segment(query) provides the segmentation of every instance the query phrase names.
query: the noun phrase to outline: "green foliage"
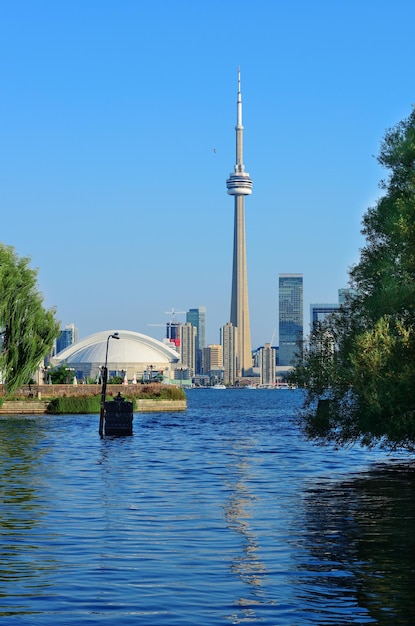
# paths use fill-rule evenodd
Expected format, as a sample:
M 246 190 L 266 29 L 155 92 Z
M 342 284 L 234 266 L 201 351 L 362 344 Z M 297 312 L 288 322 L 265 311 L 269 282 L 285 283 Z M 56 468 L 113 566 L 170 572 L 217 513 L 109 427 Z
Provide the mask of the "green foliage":
M 83 414 L 100 413 L 100 407 L 101 397 L 97 395 L 95 396 L 84 396 L 62 397 L 57 397 L 52 400 L 51 401 L 48 406 L 47 412 L 51 414 Z
M 51 352 L 54 340 L 59 332 L 59 325 L 54 316 L 54 311 L 44 309 L 42 296 L 37 289 L 37 272 L 29 267 L 30 260 L 26 258 L 19 258 L 12 247 L 0 243 L 0 329 L 2 330 L 3 342 L 0 358 L 0 370 L 5 380 L 8 393 L 12 393 L 14 389 L 28 383 L 45 356 Z
M 311 437 L 335 441 L 341 444 L 358 441 L 370 446 L 378 442 L 389 447 L 399 446 L 415 450 L 415 184 L 415 110 L 409 117 L 387 132 L 380 149 L 379 162 L 390 171 L 388 179 L 380 184 L 385 193 L 364 216 L 362 233 L 367 237 L 359 262 L 350 272 L 350 284 L 359 294 L 337 314 L 333 315 L 313 330 L 304 351 L 304 360 L 298 362 L 292 379 L 307 389 L 304 420 L 307 432 Z
M 52 399 L 49 404 L 47 412 L 51 414 L 88 414 L 100 412 L 101 398 L 101 394 L 97 395 L 73 396 L 57 397 Z M 143 386 L 139 399 L 165 400 L 182 400 L 186 398 L 184 390 L 173 385 L 160 387 L 153 385 Z M 136 410 L 136 402 L 137 398 L 125 396 L 127 400 L 132 402 Z M 111 397 L 107 395 L 107 401 L 111 401 Z
M 185 391 L 181 388 L 174 385 L 159 386 L 147 385 L 141 389 L 140 399 L 157 399 L 178 400 L 182 400 L 186 398 Z
M 109 377 L 108 384 L 122 384 L 124 379 L 120 376 L 114 376 L 110 378 Z
M 73 369 L 69 368 L 64 364 L 63 364 L 55 368 L 50 371 L 50 379 L 52 384 L 72 384 L 74 379 L 75 373 Z

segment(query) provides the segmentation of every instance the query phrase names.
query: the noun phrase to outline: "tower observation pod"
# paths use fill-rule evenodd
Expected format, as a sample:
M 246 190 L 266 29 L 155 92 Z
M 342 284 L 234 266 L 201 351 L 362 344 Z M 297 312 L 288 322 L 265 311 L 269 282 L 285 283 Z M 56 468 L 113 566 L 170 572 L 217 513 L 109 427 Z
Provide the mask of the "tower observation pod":
M 240 72 L 238 67 L 237 119 L 236 128 L 236 160 L 234 171 L 226 181 L 228 195 L 234 196 L 234 239 L 231 307 L 230 323 L 237 328 L 236 337 L 236 370 L 237 376 L 246 376 L 252 373 L 252 359 L 249 312 L 247 274 L 244 200 L 246 195 L 251 195 L 253 183 L 244 167 L 243 160 L 243 134 L 244 128 L 242 122 L 242 104 Z

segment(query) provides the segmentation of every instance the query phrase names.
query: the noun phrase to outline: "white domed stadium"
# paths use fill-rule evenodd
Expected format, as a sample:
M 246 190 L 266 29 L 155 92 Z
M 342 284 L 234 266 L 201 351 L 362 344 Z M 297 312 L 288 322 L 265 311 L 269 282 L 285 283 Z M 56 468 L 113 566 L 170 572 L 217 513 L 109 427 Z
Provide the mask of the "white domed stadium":
M 98 380 L 101 374 L 101 368 L 105 365 L 106 353 L 108 344 L 108 356 L 107 360 L 108 376 L 124 376 L 129 380 L 145 378 L 151 371 L 151 379 L 158 374 L 163 376 L 164 382 L 168 382 L 174 377 L 173 372 L 180 359 L 178 352 L 170 346 L 144 334 L 131 331 L 118 331 L 119 340 L 108 338 L 115 334 L 114 331 L 102 331 L 89 336 L 79 341 L 58 353 L 51 361 L 52 366 L 58 366 L 64 365 L 73 369 L 78 380 L 89 378 Z

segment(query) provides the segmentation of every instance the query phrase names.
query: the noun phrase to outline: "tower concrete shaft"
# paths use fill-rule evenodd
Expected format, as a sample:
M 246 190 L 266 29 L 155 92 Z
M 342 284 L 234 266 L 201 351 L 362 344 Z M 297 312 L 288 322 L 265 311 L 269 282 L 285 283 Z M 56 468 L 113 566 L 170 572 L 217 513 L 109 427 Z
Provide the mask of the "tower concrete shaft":
M 252 371 L 252 358 L 250 328 L 247 271 L 244 197 L 252 193 L 252 181 L 244 168 L 243 159 L 243 132 L 244 128 L 242 124 L 242 100 L 240 84 L 240 71 L 238 67 L 237 121 L 236 129 L 236 162 L 234 171 L 226 182 L 228 195 L 234 195 L 234 237 L 231 305 L 230 322 L 237 328 L 236 339 L 236 361 L 237 375 L 249 375 Z

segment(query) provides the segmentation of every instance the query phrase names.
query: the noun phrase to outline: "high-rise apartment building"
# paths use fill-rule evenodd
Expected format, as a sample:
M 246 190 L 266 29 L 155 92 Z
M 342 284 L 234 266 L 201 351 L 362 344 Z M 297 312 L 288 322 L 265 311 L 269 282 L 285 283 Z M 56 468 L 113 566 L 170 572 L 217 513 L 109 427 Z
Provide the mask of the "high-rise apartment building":
M 65 328 L 61 330 L 59 335 L 56 340 L 56 352 L 58 353 L 77 342 L 78 340 L 78 330 L 73 323 L 68 323 Z
M 181 364 L 191 371 L 191 376 L 195 375 L 196 361 L 196 346 L 197 328 L 187 321 L 181 328 L 180 333 L 180 344 Z
M 245 228 L 244 197 L 252 193 L 252 181 L 245 170 L 243 162 L 243 132 L 244 128 L 242 124 L 242 100 L 240 82 L 240 71 L 238 67 L 237 119 L 236 128 L 236 163 L 233 171 L 226 182 L 228 194 L 234 196 L 234 235 L 233 258 L 232 288 L 230 321 L 237 330 L 237 341 L 235 345 L 236 365 L 236 376 L 249 375 L 252 371 L 252 359 L 248 293 Z
M 186 321 L 192 324 L 197 329 L 196 342 L 196 373 L 201 374 L 203 370 L 202 360 L 203 350 L 206 346 L 206 306 L 199 306 L 201 307 L 189 309 L 186 315 Z
M 279 274 L 279 365 L 288 366 L 294 364 L 295 356 L 298 352 L 298 345 L 303 339 L 303 274 L 286 274 Z
M 205 385 L 208 380 L 210 384 L 215 384 L 223 381 L 223 356 L 222 345 L 211 343 L 205 348 L 203 348 L 203 374 L 202 379 L 205 380 Z
M 276 380 L 276 351 L 274 347 L 273 349 L 270 343 L 266 343 L 263 348 L 260 348 L 259 353 L 260 382 L 260 385 L 267 386 L 271 386 L 275 384 Z
M 223 354 L 222 345 L 216 344 L 210 344 L 203 349 L 203 366 L 204 374 L 211 376 L 218 377 L 222 378 L 223 368 Z
M 239 374 L 237 370 L 237 351 L 238 329 L 234 327 L 232 323 L 229 322 L 221 328 L 221 339 L 223 350 L 224 383 L 226 384 L 233 385 Z

